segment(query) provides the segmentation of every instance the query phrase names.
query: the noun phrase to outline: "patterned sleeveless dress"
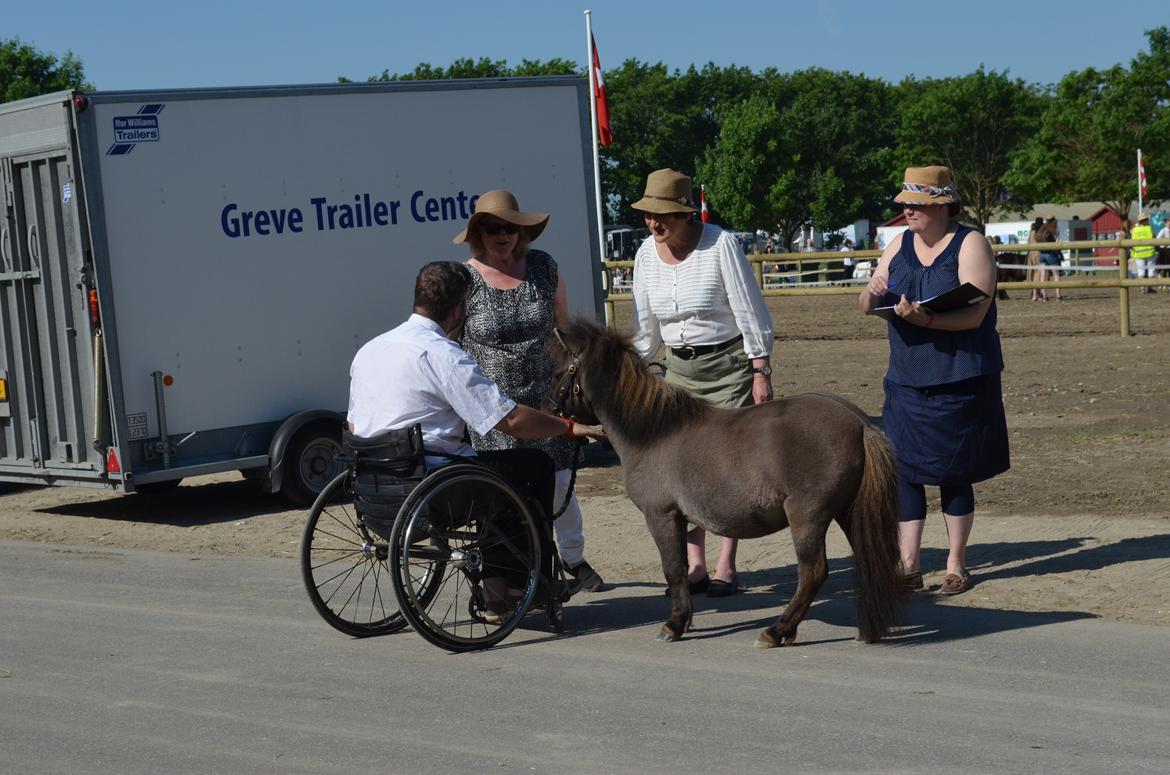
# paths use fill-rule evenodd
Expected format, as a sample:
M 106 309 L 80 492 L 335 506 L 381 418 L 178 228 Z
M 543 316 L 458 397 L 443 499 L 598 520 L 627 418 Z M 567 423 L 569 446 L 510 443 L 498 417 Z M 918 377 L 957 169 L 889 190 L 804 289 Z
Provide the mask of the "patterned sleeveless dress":
M 554 324 L 554 301 L 558 280 L 558 265 L 546 252 L 531 249 L 527 255 L 525 277 L 517 287 L 509 290 L 496 289 L 487 283 L 470 263 L 472 285 L 467 302 L 467 317 L 462 337 L 463 347 L 477 362 L 484 374 L 498 385 L 503 393 L 519 403 L 539 409 L 552 381 L 552 361 L 545 344 Z M 475 450 L 500 450 L 516 448 L 535 448 L 546 452 L 552 459 L 557 470 L 570 468 L 574 461 L 575 442 L 565 439 L 520 440 L 495 430 L 482 435 L 468 429 Z

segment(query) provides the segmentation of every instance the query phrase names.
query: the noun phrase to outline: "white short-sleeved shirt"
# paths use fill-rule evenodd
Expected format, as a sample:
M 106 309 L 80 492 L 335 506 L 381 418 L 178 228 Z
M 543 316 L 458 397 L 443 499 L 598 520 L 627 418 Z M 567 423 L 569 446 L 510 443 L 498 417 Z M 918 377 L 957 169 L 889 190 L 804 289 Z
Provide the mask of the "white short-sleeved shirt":
M 413 313 L 403 324 L 371 340 L 358 351 L 352 363 L 348 418 L 356 435 L 368 437 L 386 430 L 406 428 L 420 422 L 427 448 L 462 456 L 475 456 L 473 448 L 463 441 L 465 427 L 469 425 L 482 435 L 501 421 L 517 404 L 482 373 L 473 358 L 454 341 L 448 339 L 437 322 Z M 428 464 L 442 463 L 442 458 L 428 458 Z
M 772 321 L 751 268 L 734 236 L 715 226 L 704 224 L 702 235 L 696 248 L 682 263 L 672 265 L 664 263 L 658 255 L 653 237 L 647 237 L 636 253 L 633 284 L 634 348 L 645 361 L 653 357 L 662 341 L 669 347 L 719 344 L 742 334 L 744 351 L 751 358 L 769 357 L 773 346 Z

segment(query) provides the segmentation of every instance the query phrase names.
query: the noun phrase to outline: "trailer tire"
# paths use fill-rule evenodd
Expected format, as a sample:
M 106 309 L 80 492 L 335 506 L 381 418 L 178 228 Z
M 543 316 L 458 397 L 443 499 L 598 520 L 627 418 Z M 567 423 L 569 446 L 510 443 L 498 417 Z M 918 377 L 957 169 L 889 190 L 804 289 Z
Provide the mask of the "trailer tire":
M 289 444 L 284 458 L 285 468 L 281 484 L 281 494 L 296 505 L 305 506 L 312 504 L 320 492 L 342 471 L 344 466 L 335 459 L 341 454 L 340 429 L 336 423 L 325 421 L 315 421 L 306 425 L 298 431 Z

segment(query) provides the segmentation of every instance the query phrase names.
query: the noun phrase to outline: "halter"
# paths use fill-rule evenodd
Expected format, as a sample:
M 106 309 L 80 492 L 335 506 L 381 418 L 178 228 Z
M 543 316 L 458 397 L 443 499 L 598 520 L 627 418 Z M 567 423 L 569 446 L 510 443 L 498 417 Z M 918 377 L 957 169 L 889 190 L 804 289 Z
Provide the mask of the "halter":
M 557 387 L 553 410 L 558 416 L 575 419 L 573 415 L 568 411 L 568 403 L 570 396 L 579 400 L 581 392 L 578 374 L 581 360 L 581 354 L 573 352 L 564 341 L 558 329 L 554 328 L 553 332 L 557 340 L 568 354 L 570 359 L 569 364 L 565 372 L 561 377 Z

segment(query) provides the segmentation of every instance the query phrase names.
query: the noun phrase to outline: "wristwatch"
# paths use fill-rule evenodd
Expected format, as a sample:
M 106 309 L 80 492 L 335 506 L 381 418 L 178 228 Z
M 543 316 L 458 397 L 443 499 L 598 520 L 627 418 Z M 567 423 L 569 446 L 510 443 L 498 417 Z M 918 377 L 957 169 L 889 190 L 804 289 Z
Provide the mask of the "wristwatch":
M 766 377 L 770 377 L 772 374 L 772 369 L 770 365 L 765 365 L 758 367 L 753 367 L 752 371 L 761 374 Z

